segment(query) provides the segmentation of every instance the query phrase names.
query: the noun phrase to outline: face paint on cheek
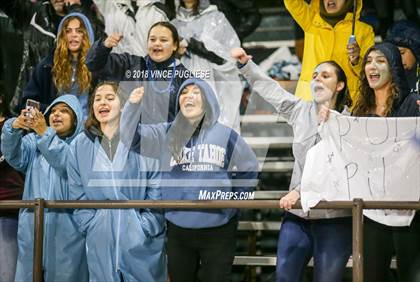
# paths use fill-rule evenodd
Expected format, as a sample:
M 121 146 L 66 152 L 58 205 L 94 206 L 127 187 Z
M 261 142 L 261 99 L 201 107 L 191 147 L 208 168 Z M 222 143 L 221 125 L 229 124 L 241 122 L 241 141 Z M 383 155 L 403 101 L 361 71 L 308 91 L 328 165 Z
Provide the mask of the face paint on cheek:
M 314 80 L 312 80 L 311 83 L 311 91 L 313 100 L 318 104 L 322 104 L 323 103 L 331 100 L 334 94 L 329 88 L 322 83 Z
M 385 85 L 389 82 L 391 81 L 391 74 L 389 66 L 387 63 L 381 63 L 373 62 L 374 65 L 378 71 L 380 77 L 376 83 L 375 88 L 379 88 Z

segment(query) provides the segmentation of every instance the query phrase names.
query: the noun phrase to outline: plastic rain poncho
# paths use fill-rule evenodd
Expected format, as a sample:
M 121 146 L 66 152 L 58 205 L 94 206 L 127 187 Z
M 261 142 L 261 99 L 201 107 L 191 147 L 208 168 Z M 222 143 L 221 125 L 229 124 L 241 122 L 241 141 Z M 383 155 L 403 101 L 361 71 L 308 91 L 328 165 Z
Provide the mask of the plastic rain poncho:
M 105 19 L 105 30 L 106 34 L 110 35 L 114 33 L 120 33 L 124 36 L 119 44 L 112 51 L 116 53 L 122 53 L 126 52 L 132 54 L 132 55 L 143 56 L 147 55 L 147 36 L 150 28 L 154 23 L 162 21 L 168 21 L 166 14 L 154 4 L 165 1 L 153 0 L 137 0 L 138 10 L 136 14 L 130 0 L 92 0 L 94 2 Z
M 90 281 L 120 281 L 122 276 L 123 281 L 166 282 L 167 280 L 164 246 L 164 219 L 162 214 L 146 209 L 79 209 L 74 211 L 74 219 L 80 231 L 86 235 L 87 261 L 88 259 Z M 156 162 L 129 151 L 116 137 L 107 141 L 106 137 L 102 136 L 96 128 L 92 128 L 83 132 L 72 144 L 68 164 L 68 173 L 71 198 L 75 200 L 161 200 L 161 193 L 158 184 Z M 107 146 L 103 146 L 100 142 L 108 142 Z
M 230 58 L 230 50 L 235 47 L 240 47 L 240 41 L 233 28 L 225 17 L 224 14 L 218 11 L 216 6 L 212 5 L 206 0 L 199 1 L 198 14 L 194 16 L 192 12 L 180 6 L 180 2 L 175 0 L 176 12 L 176 18 L 172 22 L 177 28 L 180 36 L 188 41 L 193 38 L 203 43 L 207 50 L 212 52 L 227 61 L 223 65 L 218 65 L 206 59 L 192 53 L 185 55 L 181 58 L 181 62 L 189 69 L 194 72 L 199 72 L 208 71 L 209 75 L 205 77 L 199 77 L 207 80 L 215 90 L 221 111 L 220 122 L 239 131 L 239 106 L 243 90 L 243 85 L 239 78 L 239 73 L 235 65 Z
M 55 130 L 49 127 L 42 137 L 32 133 L 23 136 L 23 131 L 19 129 L 13 129 L 12 124 L 15 119 L 9 119 L 3 127 L 1 149 L 7 161 L 16 169 L 25 173 L 25 182 L 23 200 L 32 200 L 38 198 L 42 198 L 46 200 L 69 200 L 69 194 L 66 167 L 69 144 L 82 129 L 82 109 L 77 98 L 72 95 L 63 95 L 54 100 L 50 107 L 46 111 L 46 116 L 54 105 L 61 102 L 65 103 L 72 108 L 77 118 L 77 126 L 73 135 L 63 140 L 57 136 Z M 85 251 L 85 239 L 77 229 L 72 217 L 72 210 L 56 209 L 45 209 L 44 226 L 43 263 L 44 281 L 60 281 L 88 281 L 88 272 Z M 33 209 L 20 209 L 18 235 L 18 257 L 15 281 L 32 281 L 33 272 L 34 220 Z

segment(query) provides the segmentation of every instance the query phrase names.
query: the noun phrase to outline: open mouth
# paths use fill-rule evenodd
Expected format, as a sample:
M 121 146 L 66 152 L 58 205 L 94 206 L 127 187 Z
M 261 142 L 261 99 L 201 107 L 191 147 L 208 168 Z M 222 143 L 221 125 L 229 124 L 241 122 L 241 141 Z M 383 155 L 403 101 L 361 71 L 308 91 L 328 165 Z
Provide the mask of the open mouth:
M 158 54 L 162 52 L 164 50 L 160 48 L 153 48 L 152 51 L 153 49 L 153 53 Z
M 108 114 L 109 114 L 110 111 L 109 108 L 100 108 L 98 112 L 99 112 L 100 115 L 104 116 Z
M 54 126 L 60 125 L 64 124 L 63 123 L 61 119 L 53 119 L 52 123 L 53 123 Z
M 184 107 L 185 109 L 194 108 L 195 106 L 195 105 L 192 101 L 188 101 L 184 103 Z
M 372 73 L 368 75 L 369 80 L 373 82 L 378 81 L 380 77 L 381 76 L 377 73 Z
M 335 1 L 328 1 L 327 4 L 327 8 L 330 9 L 335 9 L 336 7 L 336 5 Z
M 72 46 L 77 46 L 81 43 L 78 41 L 74 40 L 70 40 L 69 44 Z

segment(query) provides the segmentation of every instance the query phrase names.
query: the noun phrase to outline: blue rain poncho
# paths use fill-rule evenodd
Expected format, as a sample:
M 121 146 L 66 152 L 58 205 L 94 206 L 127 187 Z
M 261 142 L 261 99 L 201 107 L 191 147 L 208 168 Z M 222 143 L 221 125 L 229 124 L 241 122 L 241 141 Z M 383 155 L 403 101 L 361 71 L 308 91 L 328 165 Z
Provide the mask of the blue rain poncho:
M 59 138 L 54 129 L 49 127 L 42 137 L 32 133 L 23 136 L 23 130 L 11 128 L 15 118 L 7 120 L 3 128 L 1 148 L 7 162 L 16 169 L 25 173 L 25 184 L 22 200 L 32 200 L 36 198 L 42 198 L 46 200 L 69 200 L 69 194 L 66 168 L 68 145 L 82 129 L 82 109 L 77 98 L 72 95 L 63 95 L 54 100 L 45 113 L 46 118 L 53 106 L 59 103 L 65 103 L 72 109 L 77 118 L 77 124 L 75 132 L 64 140 Z M 88 281 L 88 272 L 85 251 L 85 239 L 77 229 L 72 217 L 72 210 L 56 209 L 46 209 L 44 221 L 44 238 L 43 261 L 44 281 L 69 281 Z M 33 272 L 34 218 L 33 209 L 20 209 L 18 232 L 18 257 L 15 281 L 32 281 Z
M 148 209 L 80 209 L 74 211 L 74 218 L 80 231 L 86 235 L 87 258 L 89 267 L 90 281 L 120 281 L 121 277 L 126 281 L 150 281 L 167 282 L 166 262 L 164 248 L 164 218 L 162 214 Z M 71 198 L 75 200 L 161 200 L 161 193 L 158 184 L 157 164 L 155 160 L 145 158 L 133 152 L 129 152 L 123 144 L 119 142 L 118 133 L 110 140 L 103 136 L 97 128 L 92 127 L 80 134 L 72 144 L 67 167 L 68 173 Z

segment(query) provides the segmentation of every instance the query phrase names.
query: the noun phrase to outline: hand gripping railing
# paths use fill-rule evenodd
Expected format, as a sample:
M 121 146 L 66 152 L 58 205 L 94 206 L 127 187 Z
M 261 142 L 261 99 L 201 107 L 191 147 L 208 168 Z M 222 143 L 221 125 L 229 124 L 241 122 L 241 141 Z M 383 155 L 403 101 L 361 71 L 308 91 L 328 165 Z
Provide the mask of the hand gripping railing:
M 34 208 L 34 249 L 33 272 L 33 282 L 42 282 L 43 221 L 44 211 L 45 208 L 52 209 L 86 209 L 90 208 L 105 209 L 155 208 L 158 209 L 164 208 L 179 209 L 212 209 L 227 208 L 250 209 L 272 209 L 279 208 L 278 204 L 278 200 L 259 200 L 237 201 L 131 201 L 45 201 L 42 199 L 37 199 L 33 201 L 0 201 L 0 209 L 7 209 L 30 208 Z M 328 202 L 322 201 L 314 209 L 352 209 L 353 223 L 353 282 L 363 282 L 363 209 L 407 209 L 420 210 L 420 202 L 363 201 L 362 199 L 355 199 L 352 201 L 332 201 Z M 301 208 L 300 201 L 294 205 L 294 208 Z

